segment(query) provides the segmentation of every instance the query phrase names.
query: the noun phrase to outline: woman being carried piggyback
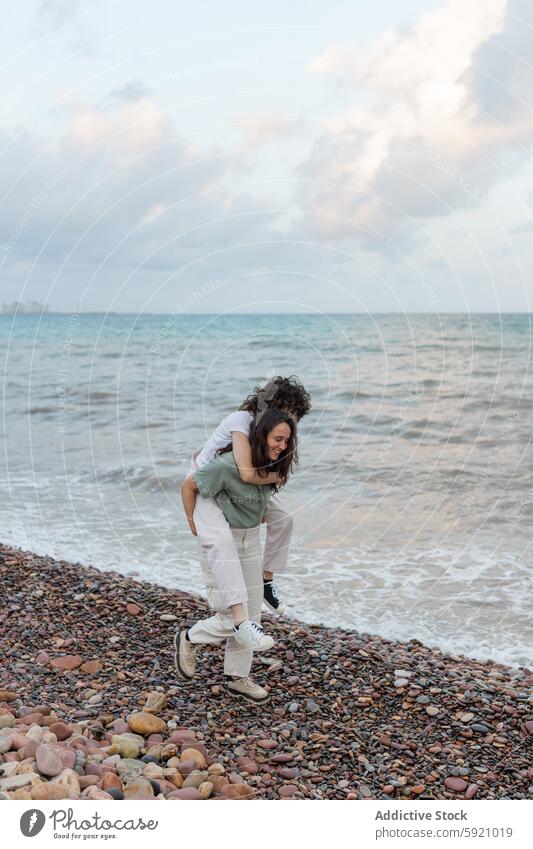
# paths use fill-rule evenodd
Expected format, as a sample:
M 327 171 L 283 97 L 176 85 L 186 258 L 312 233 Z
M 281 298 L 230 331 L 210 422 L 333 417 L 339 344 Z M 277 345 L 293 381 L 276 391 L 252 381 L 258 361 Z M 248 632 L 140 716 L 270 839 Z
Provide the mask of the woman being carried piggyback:
M 207 559 L 212 550 L 208 542 L 200 542 L 209 603 L 218 612 L 209 618 L 198 622 L 189 629 L 176 632 L 174 643 L 176 671 L 180 677 L 189 680 L 195 675 L 197 645 L 226 643 L 224 671 L 227 679 L 227 691 L 255 702 L 265 702 L 269 693 L 249 677 L 253 650 L 268 650 L 274 643 L 272 637 L 265 635 L 260 626 L 264 587 L 259 531 L 273 494 L 286 482 L 297 457 L 296 425 L 293 418 L 279 408 L 266 409 L 258 414 L 251 427 L 249 439 L 251 462 L 260 474 L 261 484 L 242 482 L 232 444 L 219 450 L 216 457 L 192 473 L 182 485 L 182 495 L 185 508 L 193 523 L 192 529 L 204 540 L 215 540 L 216 532 L 207 537 L 203 522 L 193 504 L 201 499 L 213 499 L 223 514 L 232 542 L 230 561 L 226 562 L 221 555 L 228 549 L 218 548 L 209 563 Z M 264 483 L 268 475 L 275 476 L 271 483 Z
M 189 475 L 213 459 L 220 450 L 231 444 L 240 477 L 243 482 L 259 485 L 280 485 L 281 481 L 277 472 L 254 466 L 250 441 L 250 430 L 254 419 L 257 424 L 268 409 L 279 409 L 287 413 L 297 424 L 311 409 L 310 395 L 296 376 L 284 377 L 276 376 L 264 388 L 256 387 L 255 391 L 245 399 L 240 408 L 223 419 L 201 449 L 193 454 Z M 232 574 L 239 571 L 234 541 L 226 518 L 215 500 L 200 495 L 195 499 L 190 499 L 185 510 L 191 530 L 205 551 L 209 565 L 217 582 L 221 572 Z M 280 614 L 283 610 L 273 576 L 285 572 L 293 524 L 292 516 L 286 511 L 277 495 L 273 495 L 269 500 L 265 514 L 267 533 L 263 558 L 264 602 L 272 612 Z

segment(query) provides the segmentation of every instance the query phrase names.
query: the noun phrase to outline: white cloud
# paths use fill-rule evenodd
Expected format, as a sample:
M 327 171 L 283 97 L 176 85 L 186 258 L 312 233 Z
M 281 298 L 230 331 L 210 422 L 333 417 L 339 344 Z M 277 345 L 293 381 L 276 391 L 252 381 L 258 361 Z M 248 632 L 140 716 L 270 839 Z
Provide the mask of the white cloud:
M 99 41 L 102 33 L 105 29 L 109 10 L 109 0 L 60 0 L 41 0 L 27 17 L 27 25 L 32 37 L 36 37 L 43 50 L 43 54 L 48 59 L 50 48 L 56 50 L 60 46 L 74 52 L 82 51 L 86 56 L 95 54 L 100 50 Z
M 499 178 L 498 154 L 533 138 L 533 122 L 531 110 L 517 107 L 503 125 L 486 112 L 488 97 L 482 106 L 476 91 L 476 59 L 482 47 L 490 44 L 506 25 L 507 0 L 450 0 L 441 8 L 426 15 L 408 32 L 387 31 L 362 54 L 334 44 L 308 64 L 310 71 L 340 75 L 346 85 L 358 87 L 373 99 L 370 105 L 356 107 L 333 118 L 324 137 L 318 141 L 333 152 L 317 167 L 316 157 L 305 162 L 298 175 L 307 180 L 297 199 L 308 214 L 321 210 L 315 218 L 317 232 L 328 237 L 357 235 L 347 220 L 357 215 L 385 235 L 391 231 L 414 230 L 412 219 L 449 214 L 451 210 L 478 204 L 482 193 Z M 518 61 L 515 55 L 509 54 L 507 64 Z M 521 26 L 515 19 L 510 26 Z M 342 150 L 342 155 L 335 155 L 335 149 Z
M 150 96 L 151 90 L 141 79 L 135 78 L 126 82 L 122 85 L 116 87 L 109 92 L 104 102 L 114 103 L 119 102 L 134 102 Z
M 236 120 L 240 127 L 241 133 L 243 137 L 243 149 L 254 148 L 266 144 L 272 140 L 284 137 L 292 137 L 301 131 L 302 127 L 302 122 L 291 117 L 284 118 L 274 115 L 267 115 L 259 113 L 255 115 L 248 114 Z
M 58 271 L 63 261 L 68 260 L 66 268 L 84 269 L 86 278 L 99 266 L 134 269 L 139 265 L 174 272 L 193 258 L 214 252 L 238 239 L 250 238 L 250 232 L 273 219 L 271 214 L 256 215 L 262 204 L 242 191 L 226 188 L 239 164 L 237 157 L 203 149 L 178 134 L 172 121 L 148 98 L 120 105 L 111 112 L 71 97 L 63 100 L 63 131 L 56 139 L 44 138 L 27 130 L 4 135 L 0 142 L 4 151 L 0 161 L 0 181 L 5 193 L 0 209 L 0 257 L 5 278 L 23 280 L 33 261 L 39 259 L 33 275 L 41 276 Z
M 40 19 L 46 27 L 53 29 L 61 29 L 67 24 L 73 21 L 78 21 L 83 5 L 83 0 L 41 0 L 38 10 Z
M 485 218 L 493 214 L 486 193 L 511 181 L 529 191 L 519 180 L 533 131 L 532 113 L 533 67 L 528 65 L 533 8 L 529 0 L 440 0 L 442 6 L 401 31 L 387 31 L 365 50 L 346 44 L 328 46 L 327 29 L 319 35 L 325 48 L 308 66 L 314 77 L 302 83 L 303 56 L 313 55 L 305 35 L 284 81 L 291 98 L 264 93 L 229 101 L 221 97 L 213 114 L 199 98 L 198 114 L 161 91 L 162 74 L 139 62 L 109 63 L 104 47 L 68 56 L 64 67 L 73 71 L 69 97 L 46 111 L 46 119 L 0 132 L 0 182 L 6 194 L 0 208 L 0 250 L 4 287 L 22 284 L 39 253 L 27 296 L 45 301 L 48 282 L 60 275 L 49 300 L 58 307 L 90 281 L 93 307 L 105 307 L 124 280 L 128 281 L 118 308 L 126 309 L 158 294 L 157 308 L 172 307 L 174 294 L 220 275 L 242 281 L 221 291 L 220 300 L 263 279 L 263 271 L 301 275 L 310 297 L 332 278 L 380 305 L 387 292 L 376 293 L 377 271 L 395 296 L 381 305 L 394 308 L 396 292 L 412 290 L 411 308 L 428 308 L 428 300 L 398 246 L 418 263 L 439 257 L 438 235 L 453 226 L 460 236 L 444 240 L 445 257 L 469 274 L 478 261 L 465 263 L 467 227 L 454 217 L 473 218 L 481 235 Z M 102 28 L 102 17 L 90 7 L 50 0 L 41 22 L 48 21 L 48 35 L 39 50 Z M 454 305 L 448 277 L 444 275 L 438 303 Z M 168 66 L 182 80 L 191 69 L 173 58 Z M 228 71 L 214 53 L 212 66 L 218 77 Z M 48 104 L 68 85 L 59 77 Z M 183 126 L 194 128 L 196 143 L 179 132 Z M 215 148 L 208 139 L 223 138 L 226 149 Z M 126 36 L 120 44 L 129 57 L 132 47 Z M 507 223 L 520 233 L 517 214 Z M 234 143 L 236 122 L 241 124 L 240 142 Z M 278 56 L 265 53 L 267 70 Z M 81 15 L 88 18 L 89 28 L 79 26 Z M 80 73 L 87 74 L 88 86 L 80 84 Z M 440 271 L 431 269 L 431 287 Z M 19 297 L 20 291 L 9 291 L 8 300 Z M 160 280 L 171 282 L 158 293 Z M 190 101 L 198 94 L 191 83 Z

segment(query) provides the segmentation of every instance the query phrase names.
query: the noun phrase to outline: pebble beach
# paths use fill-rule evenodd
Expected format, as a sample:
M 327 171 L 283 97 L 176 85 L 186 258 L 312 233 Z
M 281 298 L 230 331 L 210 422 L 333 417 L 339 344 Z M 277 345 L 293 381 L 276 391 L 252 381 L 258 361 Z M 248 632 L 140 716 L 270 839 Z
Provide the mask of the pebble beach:
M 0 545 L 0 799 L 148 799 L 171 800 L 292 799 L 527 799 L 533 795 L 531 744 L 533 737 L 532 670 L 442 653 L 415 640 L 396 642 L 372 635 L 265 616 L 264 623 L 277 642 L 269 654 L 255 657 L 251 676 L 270 690 L 270 702 L 257 706 L 225 694 L 221 649 L 202 649 L 195 679 L 186 683 L 177 679 L 173 666 L 173 632 L 207 614 L 205 601 L 185 592 Z

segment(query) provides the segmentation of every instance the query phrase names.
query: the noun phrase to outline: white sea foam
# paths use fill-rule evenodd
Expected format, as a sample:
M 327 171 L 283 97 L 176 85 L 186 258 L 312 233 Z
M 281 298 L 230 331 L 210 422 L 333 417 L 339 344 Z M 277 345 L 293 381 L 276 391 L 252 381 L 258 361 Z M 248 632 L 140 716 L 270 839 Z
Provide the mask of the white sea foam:
M 438 547 L 408 551 L 396 557 L 384 548 L 368 553 L 360 549 L 311 546 L 301 547 L 296 536 L 287 573 L 280 580 L 283 595 L 289 601 L 289 615 L 306 621 L 372 633 L 394 640 L 415 639 L 448 652 L 515 665 L 532 665 L 532 640 L 529 601 L 524 588 L 530 580 L 527 565 L 516 561 L 510 554 L 499 556 L 477 545 L 468 550 Z M 29 482 L 17 504 L 16 487 L 11 487 L 11 511 L 5 511 L 5 498 L 0 509 L 3 543 L 52 556 L 203 595 L 204 591 L 195 543 L 178 509 L 145 494 L 139 501 L 137 490 L 129 508 L 106 489 L 104 494 L 86 484 L 71 484 L 69 506 L 58 507 L 65 493 L 57 490 L 49 479 L 47 487 L 34 491 L 34 502 L 29 497 Z

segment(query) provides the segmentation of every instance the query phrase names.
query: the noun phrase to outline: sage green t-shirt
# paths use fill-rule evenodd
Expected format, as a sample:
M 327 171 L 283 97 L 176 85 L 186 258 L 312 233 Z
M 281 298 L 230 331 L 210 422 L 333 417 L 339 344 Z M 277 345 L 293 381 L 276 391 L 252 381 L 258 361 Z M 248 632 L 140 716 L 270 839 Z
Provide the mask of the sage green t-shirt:
M 242 482 L 232 451 L 218 456 L 194 472 L 192 476 L 196 482 L 200 495 L 214 499 L 221 509 L 230 526 L 234 528 L 250 528 L 255 527 L 261 523 L 271 492 L 270 485 L 258 485 Z

